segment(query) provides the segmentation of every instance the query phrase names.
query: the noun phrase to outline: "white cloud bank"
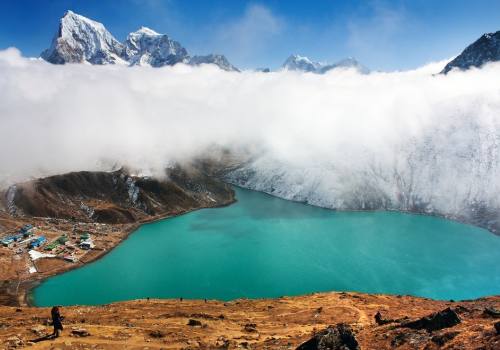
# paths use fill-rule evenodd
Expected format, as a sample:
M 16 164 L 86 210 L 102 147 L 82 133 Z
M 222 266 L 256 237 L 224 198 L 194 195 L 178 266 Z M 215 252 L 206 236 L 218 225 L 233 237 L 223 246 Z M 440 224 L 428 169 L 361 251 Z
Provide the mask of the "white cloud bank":
M 253 187 L 265 189 L 266 181 L 279 173 L 282 184 L 273 183 L 272 188 L 286 197 L 310 201 L 325 206 L 349 208 L 363 190 L 380 193 L 384 200 L 404 201 L 411 194 L 436 206 L 460 206 L 463 201 L 498 201 L 500 193 L 499 153 L 500 133 L 500 64 L 491 64 L 483 68 L 443 75 L 434 75 L 444 64 L 429 66 L 412 71 L 361 75 L 351 70 L 336 70 L 323 75 L 282 72 L 269 74 L 248 72 L 239 73 L 225 72 L 211 66 L 195 67 L 180 65 L 162 68 L 74 65 L 59 66 L 25 58 L 15 49 L 0 51 L 0 177 L 3 182 L 69 171 L 102 169 L 111 164 L 128 165 L 148 172 L 160 170 L 169 162 L 194 156 L 214 144 L 230 147 L 257 146 L 264 152 L 251 166 L 263 178 L 254 180 Z M 320 198 L 311 194 L 326 193 Z

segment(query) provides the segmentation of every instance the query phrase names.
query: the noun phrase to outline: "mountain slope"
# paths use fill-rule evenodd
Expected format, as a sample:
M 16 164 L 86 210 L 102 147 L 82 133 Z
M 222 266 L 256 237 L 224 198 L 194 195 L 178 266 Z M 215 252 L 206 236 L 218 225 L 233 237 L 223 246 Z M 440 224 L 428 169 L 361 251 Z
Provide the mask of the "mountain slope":
M 120 223 L 131 223 L 152 217 L 169 215 L 203 207 L 209 207 L 230 203 L 235 195 L 230 186 L 213 179 L 194 169 L 171 168 L 166 174 L 166 179 L 162 180 L 148 177 L 133 176 L 122 170 L 111 172 L 78 172 L 48 177 L 14 185 L 4 193 L 0 193 L 0 211 L 4 211 L 14 217 L 49 217 L 75 220 L 81 222 Z
M 500 31 L 484 34 L 480 38 L 470 45 L 458 56 L 453 60 L 447 64 L 441 73 L 445 74 L 455 68 L 465 70 L 471 67 L 480 67 L 486 63 L 498 61 L 500 60 Z

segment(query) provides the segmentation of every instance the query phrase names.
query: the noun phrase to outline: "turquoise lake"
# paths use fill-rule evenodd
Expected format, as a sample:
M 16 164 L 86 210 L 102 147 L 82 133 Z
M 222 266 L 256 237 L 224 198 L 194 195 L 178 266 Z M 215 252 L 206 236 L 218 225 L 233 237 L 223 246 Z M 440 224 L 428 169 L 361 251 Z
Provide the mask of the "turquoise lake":
M 322 291 L 357 291 L 373 293 L 408 294 L 439 299 L 467 299 L 500 293 L 500 238 L 482 229 L 435 217 L 389 212 L 337 212 L 283 200 L 262 193 L 235 188 L 238 202 L 228 207 L 202 210 L 144 225 L 102 259 L 81 268 L 48 279 L 34 290 L 32 296 L 37 306 L 84 304 L 98 304 L 141 298 L 200 298 L 228 300 L 242 297 L 255 298 L 303 294 Z

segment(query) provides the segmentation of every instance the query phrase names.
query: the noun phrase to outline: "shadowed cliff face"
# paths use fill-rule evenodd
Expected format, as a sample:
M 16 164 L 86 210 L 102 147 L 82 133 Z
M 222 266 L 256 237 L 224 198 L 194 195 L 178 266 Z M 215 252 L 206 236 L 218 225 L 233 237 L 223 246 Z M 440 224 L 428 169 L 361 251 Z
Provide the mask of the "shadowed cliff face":
M 178 167 L 167 170 L 165 178 L 161 179 L 129 175 L 125 170 L 110 172 L 76 172 L 39 179 L 15 185 L 3 192 L 1 196 L 3 209 L 13 216 L 50 217 L 75 220 L 81 222 L 120 223 L 130 223 L 147 219 L 156 216 L 171 215 L 202 207 L 210 207 L 227 204 L 233 201 L 234 194 L 230 186 L 209 177 L 194 168 L 184 169 Z

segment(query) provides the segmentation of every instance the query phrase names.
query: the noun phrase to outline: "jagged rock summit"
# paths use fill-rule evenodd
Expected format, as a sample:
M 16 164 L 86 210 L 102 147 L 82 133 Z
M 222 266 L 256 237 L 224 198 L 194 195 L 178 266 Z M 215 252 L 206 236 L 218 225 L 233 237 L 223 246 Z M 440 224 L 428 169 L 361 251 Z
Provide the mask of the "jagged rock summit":
M 129 34 L 123 44 L 119 41 L 106 29 L 102 23 L 97 22 L 68 10 L 61 19 L 58 30 L 49 48 L 41 53 L 41 57 L 52 64 L 79 63 L 87 63 L 99 65 L 113 64 L 136 65 L 158 67 L 183 63 L 192 65 L 213 64 L 226 71 L 240 71 L 231 64 L 224 55 L 217 54 L 211 54 L 204 56 L 196 56 L 190 57 L 187 50 L 178 42 L 172 39 L 168 35 L 158 33 L 148 27 L 142 27 L 138 30 Z
M 500 61 L 500 31 L 483 34 L 480 38 L 470 45 L 458 56 L 446 65 L 441 73 L 445 74 L 454 69 L 466 70 L 472 67 L 480 67 L 486 63 Z
M 149 65 L 153 67 L 160 67 L 166 65 L 174 65 L 180 62 L 188 63 L 189 57 L 187 50 L 178 42 L 173 40 L 166 34 L 160 34 L 146 27 L 142 27 L 137 31 L 129 34 L 125 42 L 124 58 L 128 61 L 130 65 Z
M 369 73 L 369 69 L 365 67 L 361 64 L 355 59 L 351 57 L 342 60 L 335 63 L 328 63 L 316 62 L 311 60 L 307 57 L 294 54 L 289 56 L 282 66 L 283 70 L 295 71 L 310 72 L 318 74 L 323 74 L 333 69 L 340 68 L 354 68 L 359 72 L 365 74 Z
M 61 18 L 58 31 L 53 39 L 51 46 L 46 50 L 42 52 L 41 57 L 47 61 L 55 64 L 74 63 L 80 63 L 87 62 L 93 64 L 107 64 L 126 63 L 122 58 L 124 47 L 102 24 L 77 14 L 71 11 L 67 11 L 63 17 Z

